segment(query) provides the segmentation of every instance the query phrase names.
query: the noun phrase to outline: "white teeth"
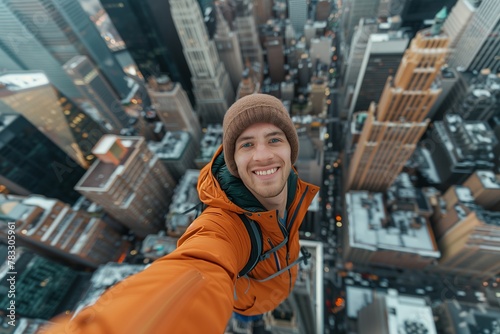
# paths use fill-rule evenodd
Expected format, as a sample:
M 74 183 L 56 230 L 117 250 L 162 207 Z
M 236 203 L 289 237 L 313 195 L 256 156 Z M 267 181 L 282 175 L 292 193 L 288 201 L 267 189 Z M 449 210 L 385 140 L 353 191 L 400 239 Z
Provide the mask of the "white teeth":
M 269 170 L 263 171 L 257 171 L 255 172 L 256 174 L 261 176 L 265 175 L 269 175 L 275 173 L 278 169 L 279 168 L 274 168 Z

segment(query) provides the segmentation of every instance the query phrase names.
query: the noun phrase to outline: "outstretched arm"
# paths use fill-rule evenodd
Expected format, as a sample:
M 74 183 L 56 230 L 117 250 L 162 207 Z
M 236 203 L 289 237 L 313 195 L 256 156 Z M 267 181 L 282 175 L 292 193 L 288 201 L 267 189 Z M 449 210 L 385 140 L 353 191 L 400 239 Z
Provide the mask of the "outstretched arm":
M 95 304 L 84 309 L 71 320 L 69 316 L 55 320 L 55 324 L 40 333 L 53 334 L 77 334 L 170 333 L 223 333 L 232 312 L 234 283 L 240 265 L 237 254 L 243 250 L 238 245 L 238 236 L 229 231 L 197 224 L 193 224 L 179 242 L 179 247 L 172 253 L 156 261 L 145 270 L 126 279 L 111 288 L 99 298 Z

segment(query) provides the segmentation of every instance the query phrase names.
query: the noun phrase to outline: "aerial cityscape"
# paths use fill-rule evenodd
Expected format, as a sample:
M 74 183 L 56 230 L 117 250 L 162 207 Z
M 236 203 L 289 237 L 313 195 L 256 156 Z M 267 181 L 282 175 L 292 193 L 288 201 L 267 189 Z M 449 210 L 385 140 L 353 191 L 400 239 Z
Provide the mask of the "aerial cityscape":
M 222 121 L 228 108 L 238 99 L 258 92 L 278 97 L 292 117 L 299 139 L 299 154 L 294 166 L 304 181 L 321 186 L 300 228 L 300 244 L 311 253 L 310 261 L 301 264 L 293 292 L 279 307 L 265 315 L 263 324 L 249 329 L 230 321 L 225 333 L 368 334 L 500 334 L 500 4 L 496 0 L 0 0 L 0 259 L 0 334 L 37 333 L 57 315 L 75 313 L 94 303 L 108 289 L 176 249 L 177 242 L 198 214 L 197 178 L 222 143 Z

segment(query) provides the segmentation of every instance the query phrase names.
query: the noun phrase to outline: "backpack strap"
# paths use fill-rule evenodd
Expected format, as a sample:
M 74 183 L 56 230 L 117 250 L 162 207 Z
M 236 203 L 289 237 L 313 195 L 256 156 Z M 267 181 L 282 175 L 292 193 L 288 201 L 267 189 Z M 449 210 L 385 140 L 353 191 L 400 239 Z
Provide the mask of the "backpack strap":
M 299 258 L 289 265 L 275 273 L 263 279 L 255 279 L 255 281 L 260 282 L 264 282 L 274 278 L 293 267 L 303 261 L 306 266 L 308 262 L 308 260 L 311 256 L 311 255 L 304 246 L 300 250 L 302 255 Z
M 246 265 L 244 267 L 239 273 L 238 277 L 242 277 L 248 274 L 258 263 L 261 259 L 261 255 L 263 250 L 262 232 L 259 225 L 254 221 L 250 219 L 244 214 L 239 214 L 240 218 L 245 226 L 247 230 L 251 242 L 251 246 L 250 255 Z

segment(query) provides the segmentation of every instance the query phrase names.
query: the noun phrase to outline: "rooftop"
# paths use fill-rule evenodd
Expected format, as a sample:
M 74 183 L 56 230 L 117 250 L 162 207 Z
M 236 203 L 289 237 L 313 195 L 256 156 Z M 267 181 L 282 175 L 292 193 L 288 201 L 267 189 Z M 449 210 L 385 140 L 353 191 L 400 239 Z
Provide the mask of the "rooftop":
M 495 309 L 478 305 L 462 304 L 454 300 L 444 301 L 442 308 L 443 307 L 447 309 L 447 313 L 450 317 L 452 321 L 451 322 L 457 333 L 469 334 L 482 333 L 500 333 L 500 313 L 498 309 Z
M 431 308 L 427 304 L 425 298 L 402 295 L 398 295 L 396 290 L 389 289 L 387 293 L 380 291 L 375 292 L 371 289 L 352 286 L 347 286 L 346 291 L 347 311 L 347 315 L 352 318 L 358 318 L 358 312 L 365 307 L 373 303 L 374 298 L 384 298 L 386 310 L 379 310 L 385 315 L 389 331 L 388 334 L 407 333 L 419 333 L 436 334 L 433 315 Z M 411 329 L 416 329 L 418 328 L 422 330 L 411 331 Z
M 90 191 L 106 191 L 111 186 L 118 176 L 122 174 L 126 165 L 131 158 L 132 155 L 135 155 L 136 151 L 135 149 L 128 149 L 126 153 L 117 166 L 111 163 L 107 163 L 97 159 L 87 171 L 74 188 L 77 190 Z M 141 137 L 125 137 L 120 141 L 126 148 L 136 148 L 144 139 Z
M 489 189 L 500 189 L 500 179 L 498 178 L 497 177 L 493 171 L 483 170 L 479 170 L 475 172 L 484 188 Z
M 351 191 L 346 194 L 346 207 L 350 225 L 349 234 L 351 247 L 362 248 L 373 251 L 377 251 L 379 249 L 410 253 L 415 253 L 423 256 L 436 258 L 440 258 L 440 253 L 435 246 L 432 235 L 428 228 L 427 220 L 413 211 L 404 211 L 400 210 L 387 214 L 385 208 L 383 193 L 372 193 L 365 191 Z
M 180 159 L 182 155 L 185 151 L 188 144 L 190 140 L 190 136 L 189 132 L 183 131 L 176 131 L 174 132 L 167 132 L 163 138 L 161 142 L 148 142 L 148 148 L 158 157 L 163 160 L 176 160 Z
M 213 155 L 218 148 L 222 143 L 222 124 L 211 124 L 207 126 L 207 130 L 203 137 L 201 142 L 200 153 L 200 158 L 203 159 L 210 160 Z
M 0 75 L 0 88 L 3 84 L 7 90 L 14 91 L 18 91 L 31 88 L 46 85 L 50 83 L 47 77 L 43 72 L 39 71 L 20 71 L 18 72 L 9 72 Z

